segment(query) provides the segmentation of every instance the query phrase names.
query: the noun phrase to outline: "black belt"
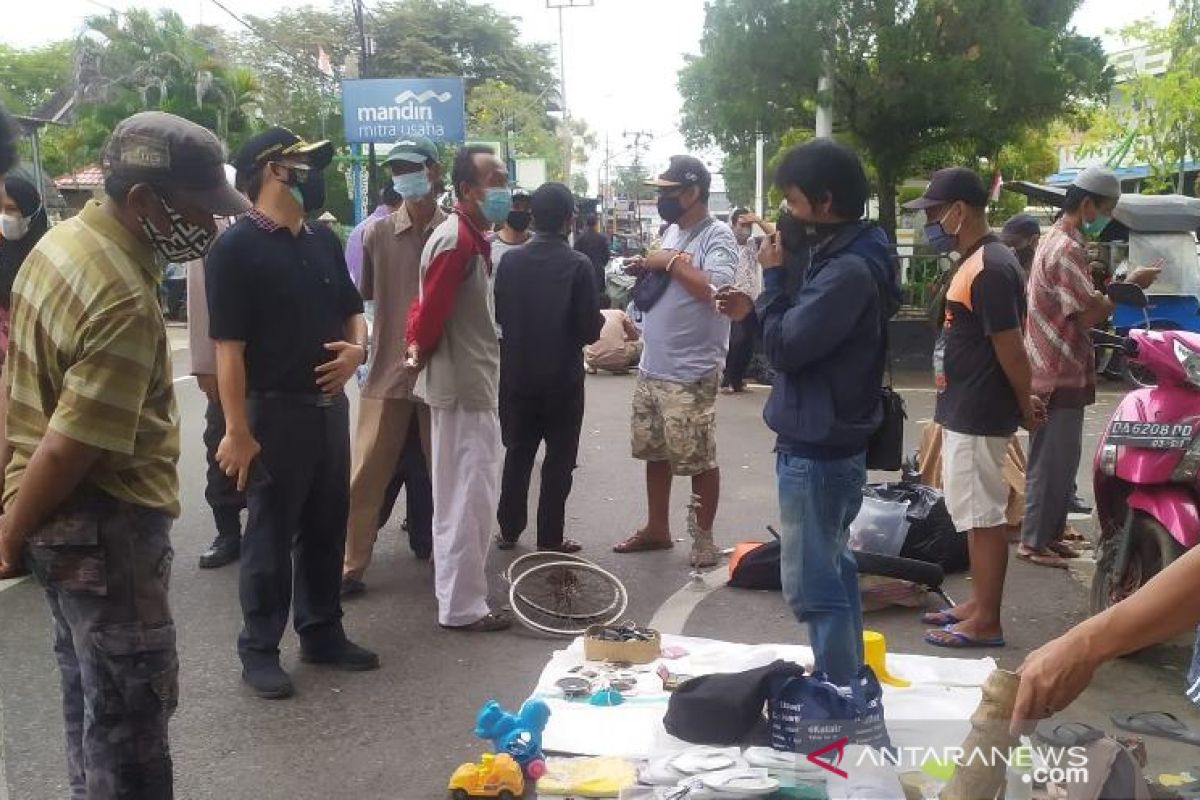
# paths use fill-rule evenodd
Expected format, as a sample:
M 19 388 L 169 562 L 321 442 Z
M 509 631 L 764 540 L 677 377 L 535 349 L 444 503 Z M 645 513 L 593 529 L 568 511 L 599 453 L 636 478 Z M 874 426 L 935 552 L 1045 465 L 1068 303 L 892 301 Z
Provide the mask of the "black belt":
M 322 408 L 329 408 L 334 406 L 339 398 L 344 396 L 340 394 L 308 393 L 273 391 L 251 391 L 248 396 L 253 400 L 279 401 L 292 404 Z

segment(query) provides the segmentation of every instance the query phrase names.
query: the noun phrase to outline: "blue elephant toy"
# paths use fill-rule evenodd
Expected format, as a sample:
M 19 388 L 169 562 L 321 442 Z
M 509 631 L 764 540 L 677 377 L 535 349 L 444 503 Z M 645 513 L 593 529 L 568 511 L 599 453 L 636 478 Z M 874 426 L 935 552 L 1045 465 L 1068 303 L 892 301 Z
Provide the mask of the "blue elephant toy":
M 542 752 L 542 735 L 550 715 L 549 706 L 541 699 L 531 698 L 526 700 L 515 715 L 506 711 L 494 700 L 486 701 L 477 714 L 475 732 L 477 737 L 491 741 L 495 752 L 509 754 L 521 765 L 527 777 L 536 781 L 545 771 L 544 756 Z

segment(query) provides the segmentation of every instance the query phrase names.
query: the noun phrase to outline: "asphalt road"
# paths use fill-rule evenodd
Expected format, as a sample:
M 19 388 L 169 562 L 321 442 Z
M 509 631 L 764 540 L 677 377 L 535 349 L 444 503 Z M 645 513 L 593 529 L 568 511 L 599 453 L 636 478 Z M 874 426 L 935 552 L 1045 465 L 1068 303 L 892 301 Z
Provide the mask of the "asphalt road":
M 182 698 L 172 730 L 178 797 L 191 799 L 440 798 L 452 768 L 482 751 L 472 732 L 475 710 L 491 696 L 510 706 L 523 700 L 558 641 L 518 631 L 488 636 L 446 632 L 437 627 L 430 566 L 409 555 L 397 518 L 384 529 L 368 576 L 369 593 L 346 604 L 346 625 L 353 638 L 381 652 L 383 668 L 374 673 L 346 675 L 297 664 L 294 636 L 284 638 L 284 667 L 292 667 L 299 694 L 283 703 L 254 699 L 240 683 L 234 640 L 239 626 L 235 567 L 200 572 L 195 561 L 214 533 L 203 495 L 202 396 L 188 378 L 178 383 L 183 425 L 183 515 L 173 528 L 176 556 L 172 596 L 179 634 Z M 589 377 L 587 415 L 574 491 L 569 507 L 569 535 L 584 542 L 587 555 L 622 577 L 631 593 L 630 618 L 646 622 L 689 580 L 685 545 L 668 552 L 618 557 L 609 548 L 640 524 L 644 501 L 641 466 L 628 457 L 628 413 L 633 377 Z M 25 581 L 0 585 L 0 800 L 45 800 L 66 797 L 56 668 L 51 655 L 48 611 L 36 585 Z M 721 545 L 758 537 L 776 518 L 771 438 L 760 418 L 765 388 L 719 401 L 719 449 L 724 485 L 717 529 Z M 1084 616 L 1086 589 L 1067 573 L 1014 562 L 1008 580 L 1005 620 L 1009 648 L 987 653 L 1012 668 L 1026 653 Z M 1182 651 L 1159 649 L 1140 659 L 1113 665 L 1101 671 L 1092 688 L 1063 718 L 1104 725 L 1115 708 L 1167 710 L 1200 727 L 1200 716 L 1183 699 Z M 742 642 L 802 642 L 806 638 L 777 593 L 748 593 L 721 587 L 705 596 L 685 620 L 675 619 L 676 632 Z M 894 651 L 929 653 L 914 612 L 900 610 L 870 613 L 866 624 L 885 633 Z M 931 411 L 933 396 L 918 376 L 908 391 L 910 448 Z M 1200 761 L 1191 748 L 1151 741 L 1152 768 L 1182 769 Z M 1089 416 L 1089 449 L 1115 398 L 1107 394 Z M 677 481 L 672 502 L 676 536 L 683 535 L 686 485 Z M 497 577 L 512 555 L 493 552 L 488 572 Z M 950 579 L 951 595 L 966 597 L 966 578 Z M 176 353 L 178 375 L 186 370 L 186 353 Z M 493 578 L 494 602 L 501 602 L 499 577 Z M 1079 485 L 1091 494 L 1084 464 Z

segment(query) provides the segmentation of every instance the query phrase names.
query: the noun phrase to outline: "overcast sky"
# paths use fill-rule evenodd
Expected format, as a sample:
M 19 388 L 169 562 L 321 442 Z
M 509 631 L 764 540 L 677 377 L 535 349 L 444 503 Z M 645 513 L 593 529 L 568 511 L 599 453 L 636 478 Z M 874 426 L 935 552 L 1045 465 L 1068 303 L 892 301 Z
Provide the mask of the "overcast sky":
M 704 0 L 593 0 L 594 6 L 563 11 L 567 100 L 572 116 L 582 116 L 598 135 L 600 150 L 591 160 L 588 171 L 594 191 L 607 135 L 617 163 L 629 162 L 627 131 L 642 130 L 654 134 L 648 157 L 651 166 L 663 165 L 670 154 L 682 151 L 683 141 L 678 129 L 680 100 L 675 79 L 686 53 L 697 52 L 703 27 Z M 8 0 L 0 33 L 0 41 L 17 46 L 29 46 L 75 35 L 85 17 L 112 8 L 144 6 L 175 8 L 188 22 L 201 22 L 236 29 L 240 26 L 210 0 L 51 0 L 43 3 Z M 1085 0 L 1075 20 L 1079 32 L 1097 36 L 1145 16 L 1168 19 L 1168 0 Z M 558 44 L 558 12 L 546 9 L 546 0 L 487 0 L 496 8 L 521 18 L 520 28 L 523 39 Z M 256 15 L 267 15 L 280 8 L 297 5 L 293 0 L 256 0 L 252 2 L 222 2 L 236 11 L 252 9 Z

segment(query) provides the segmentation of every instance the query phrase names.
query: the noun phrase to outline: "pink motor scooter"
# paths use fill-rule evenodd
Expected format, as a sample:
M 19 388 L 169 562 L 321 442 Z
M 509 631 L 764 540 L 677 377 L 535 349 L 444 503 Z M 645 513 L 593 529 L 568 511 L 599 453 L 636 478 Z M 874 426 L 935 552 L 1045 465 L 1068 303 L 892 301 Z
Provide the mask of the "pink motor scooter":
M 1099 538 L 1091 601 L 1092 613 L 1097 613 L 1129 596 L 1200 540 L 1200 334 L 1182 331 L 1132 329 L 1127 338 L 1094 330 L 1093 338 L 1097 345 L 1114 347 L 1155 376 L 1157 385 L 1136 389 L 1125 396 L 1113 414 L 1100 441 L 1094 462 L 1094 487 L 1099 526 Z M 1130 284 L 1112 284 L 1108 293 L 1115 302 L 1147 309 L 1148 301 L 1142 289 Z

